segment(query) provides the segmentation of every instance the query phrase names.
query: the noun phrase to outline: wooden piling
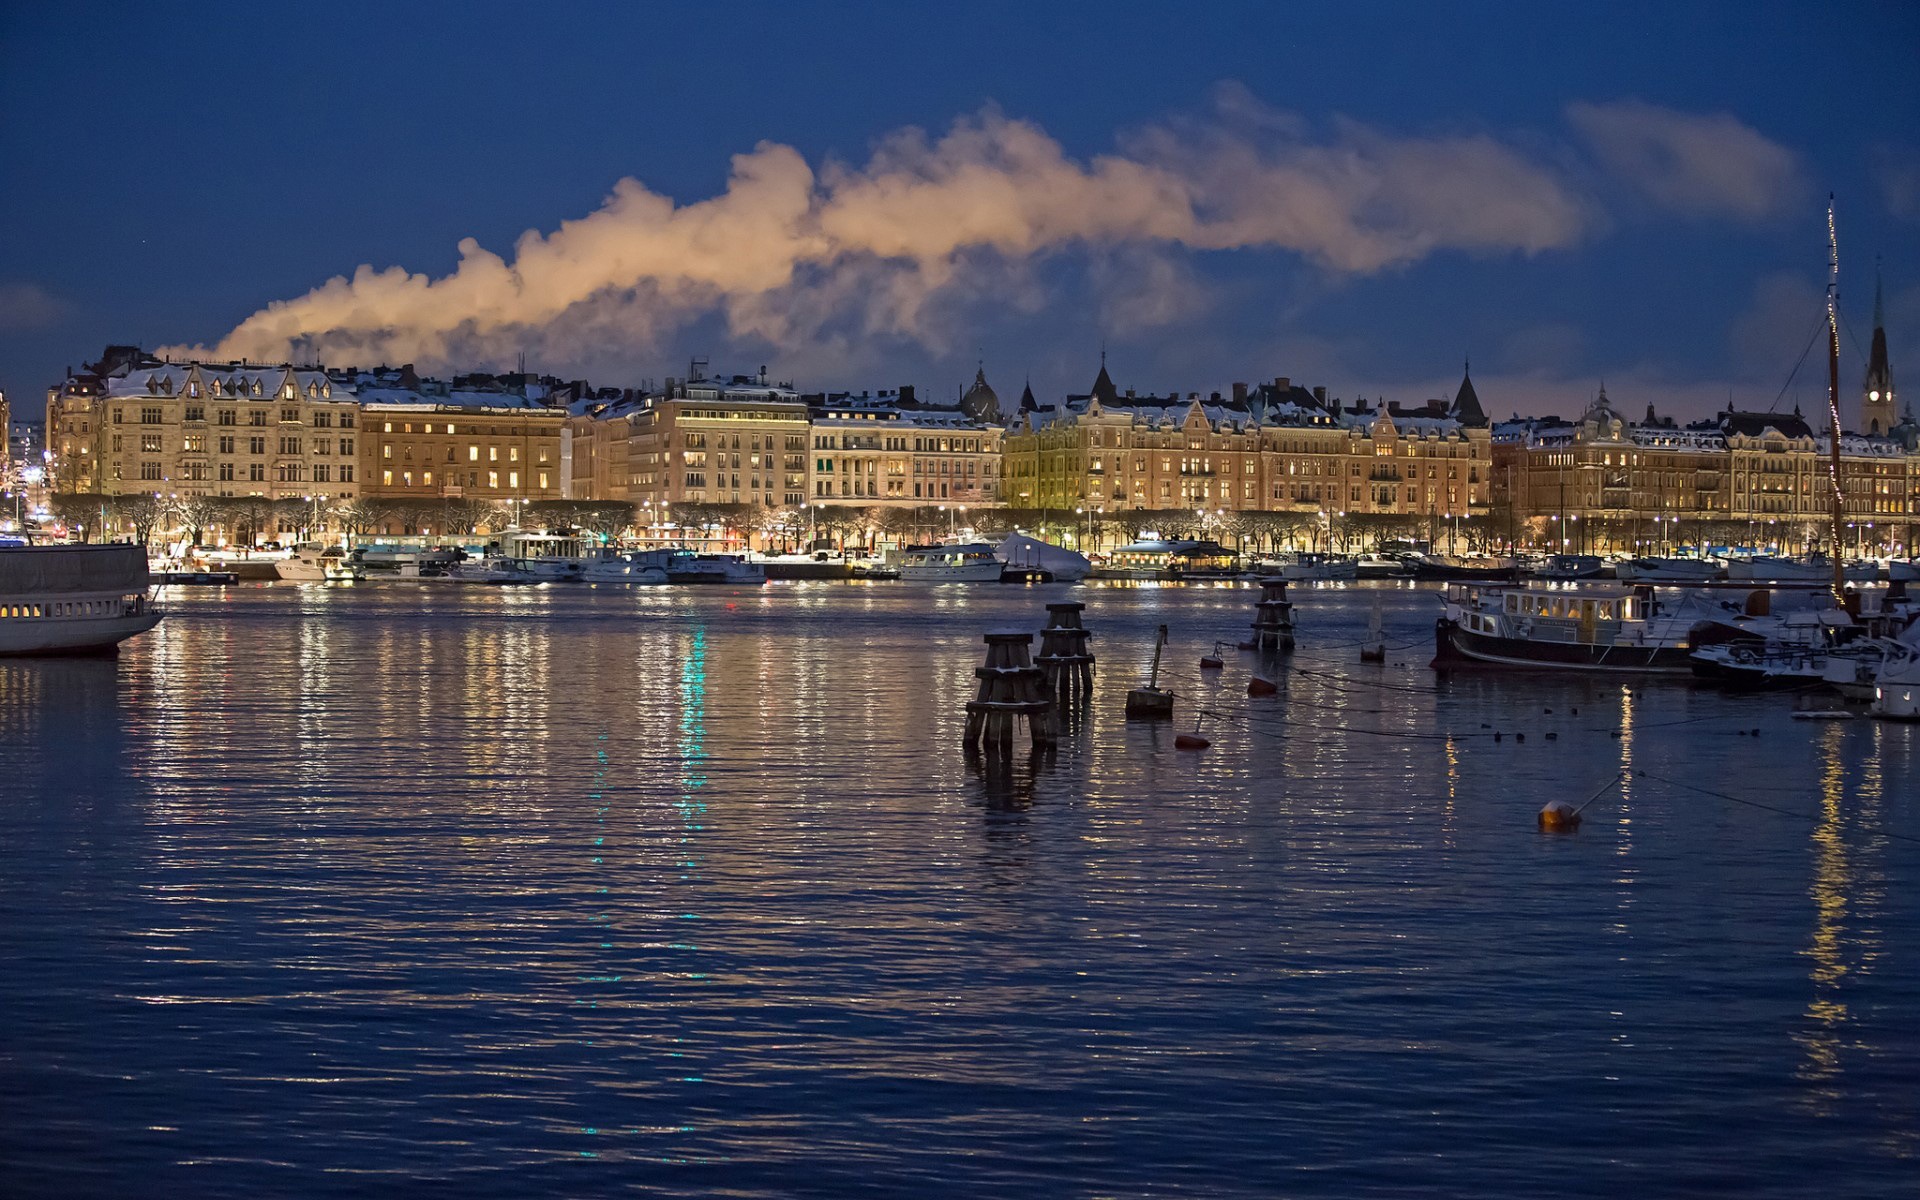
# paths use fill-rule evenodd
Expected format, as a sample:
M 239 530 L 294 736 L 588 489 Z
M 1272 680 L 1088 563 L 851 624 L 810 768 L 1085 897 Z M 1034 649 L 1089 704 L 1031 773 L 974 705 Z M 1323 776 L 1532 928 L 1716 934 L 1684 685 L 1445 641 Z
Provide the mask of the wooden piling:
M 985 664 L 974 671 L 980 682 L 977 698 L 968 702 L 964 744 L 969 748 L 983 747 L 989 755 L 1011 755 L 1014 725 L 1024 717 L 1034 746 L 1053 745 L 1058 739 L 1053 703 L 1048 697 L 1042 669 L 1031 662 L 1029 649 L 1033 635 L 1024 631 L 995 631 L 983 635 L 988 648 Z
M 1073 709 L 1083 705 L 1091 699 L 1095 658 L 1089 647 L 1090 631 L 1083 627 L 1081 616 L 1085 603 L 1069 601 L 1048 603 L 1049 623 L 1041 632 L 1041 647 L 1033 662 L 1041 668 L 1047 686 L 1056 703 L 1063 709 Z
M 1256 606 L 1256 616 L 1253 626 L 1252 648 L 1259 651 L 1291 651 L 1294 646 L 1292 606 L 1286 592 L 1287 582 L 1282 577 L 1270 576 L 1259 579 L 1262 595 Z

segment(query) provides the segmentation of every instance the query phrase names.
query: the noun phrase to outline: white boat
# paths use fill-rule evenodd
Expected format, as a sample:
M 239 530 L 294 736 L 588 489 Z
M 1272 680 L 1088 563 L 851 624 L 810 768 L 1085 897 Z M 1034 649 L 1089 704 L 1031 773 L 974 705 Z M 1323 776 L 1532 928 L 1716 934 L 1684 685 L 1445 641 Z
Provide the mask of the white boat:
M 536 573 L 525 561 L 492 555 L 480 559 L 458 562 L 448 569 L 446 577 L 457 582 L 508 585 L 548 582 L 547 578 Z
M 501 532 L 498 541 L 497 556 L 520 562 L 540 580 L 557 582 L 580 580 L 588 561 L 581 538 L 577 535 L 533 533 L 510 528 Z
M 1726 576 L 1725 569 L 1716 561 L 1703 559 L 1667 557 L 1636 557 L 1617 564 L 1615 570 L 1616 577 L 1622 582 L 1668 586 L 1685 586 L 1718 581 Z
M 1358 579 L 1359 563 L 1352 558 L 1316 553 L 1301 552 L 1283 557 L 1277 564 L 1277 572 L 1281 578 L 1293 583 L 1346 581 Z
M 926 582 L 999 582 L 1005 566 L 996 555 L 994 546 L 984 544 L 958 544 L 909 548 L 904 554 L 900 567 L 902 581 Z
M 1448 580 L 1494 582 L 1511 582 L 1518 578 L 1519 564 L 1515 558 L 1481 554 L 1458 555 L 1430 553 L 1413 556 L 1409 561 L 1414 578 L 1426 580 Z
M 1911 559 L 1904 560 L 1889 560 L 1885 567 L 1889 582 L 1910 583 L 1920 582 L 1920 559 Z
M 1005 566 L 1024 572 L 1042 571 L 1055 582 L 1076 582 L 1086 579 L 1092 572 L 1091 562 L 1084 556 L 1074 551 L 1021 534 L 1016 533 L 1004 538 L 995 555 Z
M 637 585 L 664 585 L 670 582 L 668 573 L 658 561 L 659 555 L 642 552 L 622 553 L 614 551 L 604 551 L 588 559 L 580 577 L 584 582 Z
M 381 544 L 357 546 L 347 557 L 348 565 L 359 570 L 362 578 L 389 578 L 412 579 L 446 577 L 452 566 L 464 559 L 463 552 L 455 548 Z
M 155 627 L 164 614 L 149 602 L 147 561 L 144 550 L 131 544 L 88 546 L 0 546 L 0 655 L 37 655 L 110 652 L 123 640 Z
M 1801 558 L 1758 556 L 1729 559 L 1726 566 L 1728 580 L 1737 582 L 1826 584 L 1832 580 L 1832 561 L 1824 554 L 1817 553 Z M 1850 582 L 1872 582 L 1878 578 L 1878 565 L 1871 562 L 1856 562 L 1843 565 L 1843 578 Z
M 1543 580 L 1564 582 L 1600 578 L 1606 569 L 1606 562 L 1599 556 L 1567 554 L 1559 554 L 1550 556 L 1528 571 L 1532 577 Z
M 765 568 L 739 555 L 717 554 L 697 554 L 678 552 L 667 555 L 663 568 L 669 581 L 675 584 L 707 584 L 753 586 L 764 584 L 767 578 Z
M 1408 566 L 1402 559 L 1375 554 L 1367 554 L 1361 556 L 1355 563 L 1356 577 L 1360 579 L 1391 579 L 1407 577 L 1410 573 Z
M 1898 663 L 1889 663 L 1881 671 L 1876 681 L 1871 711 L 1875 716 L 1896 721 L 1920 722 L 1920 654 Z
M 295 548 L 290 557 L 275 561 L 274 568 L 281 581 L 304 582 L 320 582 L 364 579 L 366 575 L 365 567 L 347 559 L 340 547 L 322 547 L 318 545 L 308 545 Z

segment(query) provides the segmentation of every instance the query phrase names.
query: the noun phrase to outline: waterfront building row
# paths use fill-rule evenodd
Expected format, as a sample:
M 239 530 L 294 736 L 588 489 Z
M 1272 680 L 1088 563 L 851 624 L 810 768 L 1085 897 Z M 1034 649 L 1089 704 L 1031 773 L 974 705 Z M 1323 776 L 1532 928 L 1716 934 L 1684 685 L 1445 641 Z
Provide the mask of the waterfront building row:
M 1581 418 L 1488 421 L 1469 370 L 1452 396 L 1417 406 L 1343 401 L 1285 378 L 1209 394 L 1138 395 L 1115 387 L 1103 361 L 1090 392 L 1042 406 L 1028 387 L 1009 416 L 981 370 L 957 403 L 927 404 L 909 387 L 869 394 L 804 394 L 765 375 L 709 376 L 702 363 L 659 388 L 601 389 L 523 373 L 423 380 L 408 367 L 345 371 L 309 367 L 163 362 L 130 347 L 110 347 L 101 362 L 49 389 L 46 436 L 53 492 L 433 502 L 460 499 L 495 506 L 560 499 L 631 504 L 646 525 L 681 505 L 772 510 L 812 507 L 1040 510 L 1039 522 L 1074 513 L 1092 527 L 1125 512 L 1278 513 L 1353 530 L 1359 517 L 1403 521 L 1410 529 L 1473 526 L 1482 540 L 1553 546 L 1611 550 L 1679 540 L 1681 523 L 1717 523 L 1710 540 L 1735 541 L 1733 525 L 1789 527 L 1823 518 L 1829 494 L 1825 423 L 1794 416 L 1728 411 L 1684 427 L 1651 412 L 1638 424 L 1621 418 L 1603 393 Z M 1920 429 L 1909 414 L 1888 426 L 1892 381 L 1878 330 L 1860 410 L 1886 432 L 1843 437 L 1840 472 L 1849 518 L 1877 532 L 1864 542 L 1912 544 L 1920 506 Z
M 1644 420 L 1630 423 L 1614 410 L 1603 391 L 1579 420 L 1540 419 L 1505 422 L 1493 429 L 1494 504 L 1511 521 L 1510 540 L 1563 549 L 1602 551 L 1698 544 L 1807 547 L 1829 538 L 1835 477 L 1828 429 L 1800 415 L 1728 410 L 1684 426 L 1649 409 Z M 1881 435 L 1842 434 L 1838 477 L 1845 522 L 1860 547 L 1913 546 L 1920 522 L 1920 426 L 1909 413 Z

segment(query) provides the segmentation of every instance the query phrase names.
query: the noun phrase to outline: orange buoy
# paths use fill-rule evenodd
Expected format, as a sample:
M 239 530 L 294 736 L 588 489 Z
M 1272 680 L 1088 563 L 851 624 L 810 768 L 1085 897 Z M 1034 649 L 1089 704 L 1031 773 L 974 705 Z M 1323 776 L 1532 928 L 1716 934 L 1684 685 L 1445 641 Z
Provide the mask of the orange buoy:
M 1541 830 L 1555 832 L 1570 832 L 1577 829 L 1581 822 L 1579 810 L 1567 801 L 1549 801 L 1538 813 L 1538 825 Z
M 1174 742 L 1176 749 L 1193 750 L 1200 750 L 1210 747 L 1210 741 L 1206 738 L 1197 733 L 1183 733 L 1177 735 Z
M 1247 687 L 1247 694 L 1251 696 L 1274 695 L 1278 690 L 1277 685 L 1272 681 L 1257 675 L 1251 678 Z

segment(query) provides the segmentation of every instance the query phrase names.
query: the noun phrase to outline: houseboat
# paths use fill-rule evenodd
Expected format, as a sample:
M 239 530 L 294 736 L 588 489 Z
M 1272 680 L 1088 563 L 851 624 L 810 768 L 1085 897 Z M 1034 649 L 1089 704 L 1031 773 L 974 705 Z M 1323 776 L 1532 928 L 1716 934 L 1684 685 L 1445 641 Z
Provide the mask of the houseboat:
M 1495 667 L 1687 675 L 1693 670 L 1689 655 L 1699 645 L 1738 639 L 1762 640 L 1778 623 L 1771 616 L 1724 603 L 1712 605 L 1694 593 L 1669 606 L 1655 598 L 1650 587 L 1571 587 L 1564 585 L 1478 585 L 1456 582 L 1447 587 L 1444 611 L 1437 623 L 1434 668 Z

